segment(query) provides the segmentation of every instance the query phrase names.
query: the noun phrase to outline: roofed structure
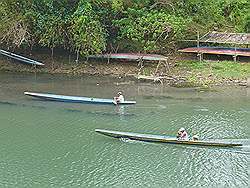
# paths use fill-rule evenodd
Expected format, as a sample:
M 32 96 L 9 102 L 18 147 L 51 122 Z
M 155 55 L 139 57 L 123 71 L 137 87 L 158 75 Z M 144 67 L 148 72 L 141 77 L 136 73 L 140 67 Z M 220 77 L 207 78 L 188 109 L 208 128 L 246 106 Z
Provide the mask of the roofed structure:
M 222 43 L 239 44 L 250 44 L 250 33 L 227 33 L 217 32 L 213 31 L 213 32 L 208 33 L 201 37 L 199 41 L 201 42 L 212 43 Z
M 192 41 L 197 42 L 197 46 L 195 47 L 186 48 L 178 50 L 179 52 L 192 53 L 197 53 L 200 59 L 200 62 L 203 58 L 203 54 L 225 55 L 232 55 L 234 59 L 235 62 L 237 58 L 237 56 L 241 56 L 250 57 L 250 48 L 248 48 L 249 43 L 250 45 L 250 33 L 225 33 L 213 31 L 208 33 L 201 37 L 200 37 L 198 33 L 197 40 L 183 40 L 186 41 Z M 205 46 L 201 46 L 200 44 L 203 43 L 207 43 L 228 44 L 232 44 L 228 47 L 218 47 L 212 46 L 214 47 Z M 246 45 L 247 47 L 247 48 L 241 48 L 237 47 L 235 47 L 239 45 Z

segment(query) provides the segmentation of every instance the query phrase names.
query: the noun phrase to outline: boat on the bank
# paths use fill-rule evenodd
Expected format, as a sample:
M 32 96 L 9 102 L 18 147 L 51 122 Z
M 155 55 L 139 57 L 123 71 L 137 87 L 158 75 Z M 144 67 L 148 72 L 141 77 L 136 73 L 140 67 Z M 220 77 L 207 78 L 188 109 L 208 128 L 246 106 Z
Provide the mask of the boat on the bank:
M 33 65 L 43 66 L 44 64 L 40 62 L 24 57 L 20 55 L 18 55 L 14 53 L 3 50 L 0 50 L 0 54 L 2 54 L 4 56 L 20 61 L 20 62 L 28 64 Z
M 166 57 L 162 55 L 154 54 L 150 54 L 132 53 L 111 53 L 109 54 L 92 55 L 88 57 L 90 58 L 107 59 L 119 59 L 131 61 L 136 61 L 140 60 L 149 61 L 167 61 L 167 57 Z
M 197 141 L 191 140 L 179 140 L 175 137 L 160 135 L 144 134 L 128 132 L 124 132 L 108 130 L 100 129 L 95 129 L 95 132 L 108 136 L 116 138 L 127 138 L 132 140 L 136 140 L 150 142 L 156 142 L 172 144 L 190 145 L 207 146 L 223 147 L 227 147 L 242 146 L 242 144 L 241 143 L 221 142 L 214 141 L 196 140 Z
M 109 104 L 116 105 L 113 99 L 109 99 L 93 98 L 87 97 L 73 96 L 59 95 L 55 94 L 41 93 L 28 92 L 24 92 L 24 94 L 30 96 L 46 100 L 57 101 L 64 102 L 81 103 L 90 103 L 105 104 Z M 131 105 L 136 104 L 136 101 L 125 101 L 123 102 L 117 104 L 119 105 Z

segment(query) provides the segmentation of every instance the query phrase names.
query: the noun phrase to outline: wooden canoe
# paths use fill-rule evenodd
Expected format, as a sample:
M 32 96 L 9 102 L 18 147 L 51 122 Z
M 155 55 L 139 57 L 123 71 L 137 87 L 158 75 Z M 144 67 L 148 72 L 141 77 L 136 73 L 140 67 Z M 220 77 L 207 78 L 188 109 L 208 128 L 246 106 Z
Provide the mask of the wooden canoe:
M 24 92 L 24 94 L 30 96 L 46 100 L 57 101 L 63 102 L 80 103 L 91 103 L 106 104 L 110 104 L 115 105 L 114 101 L 113 99 L 109 99 L 93 98 L 85 97 L 73 96 L 59 95 L 55 94 L 41 93 L 28 92 Z M 125 101 L 121 103 L 118 103 L 118 105 L 131 105 L 136 104 L 136 101 Z
M 96 132 L 104 135 L 116 138 L 127 138 L 132 140 L 136 140 L 150 142 L 158 142 L 172 144 L 179 144 L 190 145 L 207 146 L 224 147 L 228 147 L 241 146 L 243 145 L 239 143 L 223 142 L 208 141 L 200 140 L 196 141 L 190 140 L 184 141 L 186 140 L 178 140 L 174 137 L 161 135 L 143 134 L 138 133 L 126 132 L 115 131 L 109 130 L 99 129 L 95 129 Z

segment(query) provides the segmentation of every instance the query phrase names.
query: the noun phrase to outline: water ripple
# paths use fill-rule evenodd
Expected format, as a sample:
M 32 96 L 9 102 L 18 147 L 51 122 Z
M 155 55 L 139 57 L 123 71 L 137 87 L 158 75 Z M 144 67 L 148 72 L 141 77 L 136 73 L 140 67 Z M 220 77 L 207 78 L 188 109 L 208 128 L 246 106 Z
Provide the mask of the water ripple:
M 161 88 L 157 86 L 147 86 L 146 91 L 142 91 L 142 86 L 137 84 L 124 88 L 127 98 L 136 98 L 137 105 L 120 108 L 113 106 L 107 106 L 60 103 L 35 100 L 29 100 L 23 93 L 24 88 L 35 90 L 54 91 L 59 94 L 68 91 L 81 95 L 91 96 L 98 95 L 108 97 L 113 95 L 118 88 L 109 85 L 110 81 L 106 80 L 104 86 L 92 84 L 103 79 L 96 80 L 84 77 L 77 78 L 69 78 L 61 77 L 56 79 L 52 76 L 40 76 L 36 79 L 20 74 L 21 85 L 15 81 L 20 77 L 16 74 L 8 77 L 7 82 L 2 73 L 0 75 L 2 81 L 0 97 L 0 132 L 1 140 L 0 155 L 0 187 L 249 187 L 249 165 L 250 145 L 249 124 L 250 120 L 248 99 L 244 95 L 244 90 L 235 90 L 235 97 L 231 96 L 234 91 L 230 91 L 230 96 L 219 92 L 214 93 L 208 92 L 199 93 L 193 90 Z M 114 139 L 95 133 L 95 128 L 144 133 L 175 135 L 179 127 L 185 127 L 190 135 L 198 134 L 201 139 L 208 139 L 243 143 L 243 147 L 235 148 L 217 148 L 186 146 Z

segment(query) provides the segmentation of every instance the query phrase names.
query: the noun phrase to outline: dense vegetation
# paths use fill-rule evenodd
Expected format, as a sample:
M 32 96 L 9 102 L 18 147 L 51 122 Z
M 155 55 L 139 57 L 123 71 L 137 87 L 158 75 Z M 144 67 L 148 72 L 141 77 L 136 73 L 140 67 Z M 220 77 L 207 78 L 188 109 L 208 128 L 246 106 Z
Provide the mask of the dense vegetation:
M 31 48 L 35 46 L 47 47 L 53 50 L 55 48 L 64 48 L 84 55 L 117 50 L 121 51 L 152 52 L 165 53 L 179 45 L 178 41 L 186 37 L 194 36 L 197 31 L 204 33 L 212 30 L 234 32 L 250 32 L 250 0 L 145 0 L 44 0 L 1 0 L 0 5 L 0 14 L 1 18 L 0 27 L 0 40 L 2 45 L 14 48 Z

